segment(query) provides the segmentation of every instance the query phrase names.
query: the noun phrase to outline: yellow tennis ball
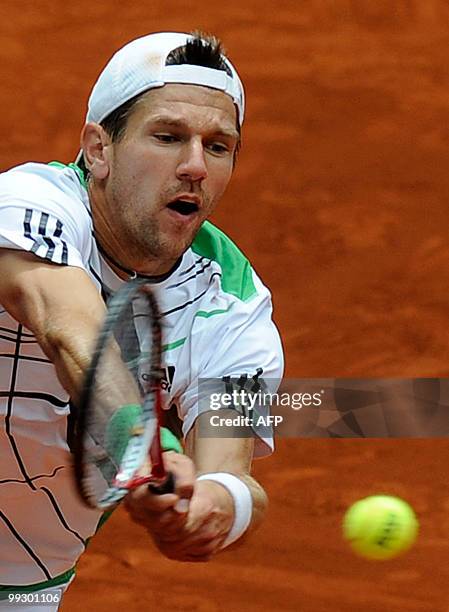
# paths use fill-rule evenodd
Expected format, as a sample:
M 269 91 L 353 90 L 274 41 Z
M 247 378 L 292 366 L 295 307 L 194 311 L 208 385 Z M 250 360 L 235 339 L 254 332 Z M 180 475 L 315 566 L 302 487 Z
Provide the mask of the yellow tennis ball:
M 386 495 L 374 495 L 360 500 L 353 504 L 346 512 L 343 523 L 343 533 L 345 538 L 356 553 L 368 559 L 383 560 L 392 558 L 408 550 L 414 542 L 418 532 L 419 524 L 415 514 L 410 505 L 400 498 Z

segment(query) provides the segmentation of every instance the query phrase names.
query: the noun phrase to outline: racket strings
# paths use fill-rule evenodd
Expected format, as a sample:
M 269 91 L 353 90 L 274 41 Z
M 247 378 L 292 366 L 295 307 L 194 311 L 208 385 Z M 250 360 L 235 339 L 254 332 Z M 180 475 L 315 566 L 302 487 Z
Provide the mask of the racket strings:
M 162 412 L 160 385 L 163 373 L 160 363 L 161 353 L 161 331 L 153 296 L 142 287 L 137 291 L 114 296 L 93 360 L 93 365 L 83 408 L 85 417 L 82 447 L 83 453 L 81 475 L 79 486 L 83 497 L 89 504 L 98 507 L 106 507 L 124 496 L 123 490 L 130 486 L 137 472 L 148 457 L 148 450 L 154 439 L 158 445 L 156 432 Z M 157 459 L 162 455 L 159 447 L 154 455 L 154 476 L 163 475 L 163 467 Z

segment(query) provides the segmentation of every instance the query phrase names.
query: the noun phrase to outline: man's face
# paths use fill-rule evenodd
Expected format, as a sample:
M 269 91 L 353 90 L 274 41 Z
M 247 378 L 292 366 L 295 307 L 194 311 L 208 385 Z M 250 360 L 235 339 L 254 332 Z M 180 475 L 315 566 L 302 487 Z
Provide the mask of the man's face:
M 177 84 L 171 84 L 152 90 L 142 97 L 128 119 L 125 134 L 121 140 L 110 145 L 109 158 L 109 172 L 104 184 L 106 200 L 111 226 L 123 249 L 143 271 L 146 261 L 158 261 L 157 271 L 161 272 L 169 269 L 190 245 L 204 220 L 211 214 L 229 182 L 232 172 L 234 154 L 239 138 L 236 128 L 236 111 L 231 98 L 220 91 L 200 86 Z

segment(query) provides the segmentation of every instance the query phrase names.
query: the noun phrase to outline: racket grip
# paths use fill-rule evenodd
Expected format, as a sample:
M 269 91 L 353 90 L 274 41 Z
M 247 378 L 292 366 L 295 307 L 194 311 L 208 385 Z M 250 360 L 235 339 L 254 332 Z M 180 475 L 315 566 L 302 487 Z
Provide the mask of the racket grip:
M 166 480 L 159 485 L 149 484 L 148 488 L 152 494 L 161 495 L 169 493 L 174 493 L 175 489 L 175 483 L 173 474 L 169 471 L 167 474 Z

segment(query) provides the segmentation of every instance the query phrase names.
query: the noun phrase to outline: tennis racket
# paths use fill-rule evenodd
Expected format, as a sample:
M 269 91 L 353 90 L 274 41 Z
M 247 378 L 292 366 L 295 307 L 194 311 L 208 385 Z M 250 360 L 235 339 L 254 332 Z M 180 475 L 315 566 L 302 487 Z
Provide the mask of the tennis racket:
M 160 437 L 160 425 L 162 414 L 160 379 L 162 374 L 161 363 L 161 326 L 158 306 L 146 279 L 134 279 L 119 289 L 109 301 L 107 314 L 98 338 L 91 362 L 86 372 L 78 406 L 78 412 L 73 441 L 75 482 L 82 500 L 90 507 L 104 509 L 116 504 L 133 488 L 147 483 L 154 493 L 165 493 L 174 491 L 173 477 L 164 470 Z

